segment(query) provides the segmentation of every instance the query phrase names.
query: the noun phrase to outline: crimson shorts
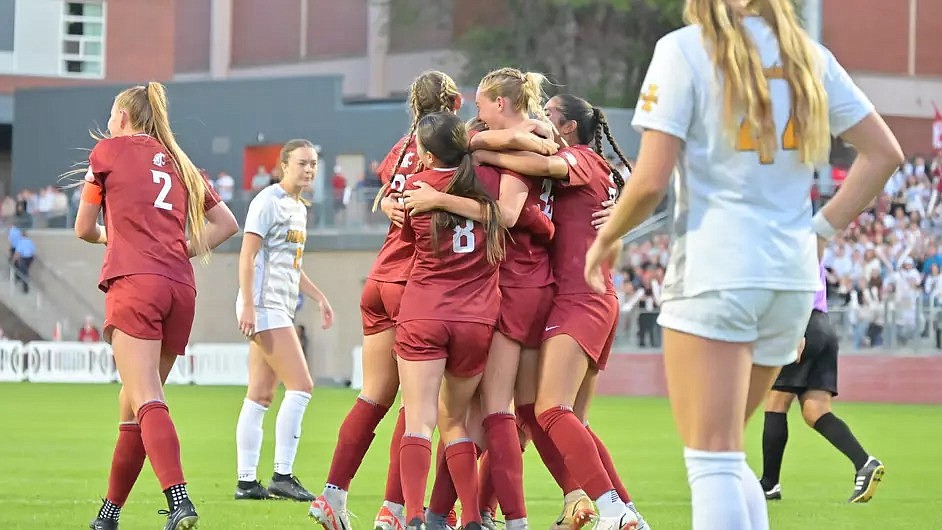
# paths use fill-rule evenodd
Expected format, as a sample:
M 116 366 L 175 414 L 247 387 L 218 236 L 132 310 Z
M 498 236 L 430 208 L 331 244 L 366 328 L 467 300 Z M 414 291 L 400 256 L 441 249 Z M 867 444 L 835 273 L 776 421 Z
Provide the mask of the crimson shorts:
M 480 374 L 484 371 L 494 330 L 494 324 L 471 322 L 457 322 L 437 320 L 411 320 L 397 324 L 394 351 L 398 357 L 408 361 L 428 361 L 447 358 L 446 370 L 453 375 L 460 377 L 469 377 Z
M 196 290 L 189 285 L 175 281 L 163 276 L 150 274 L 135 274 L 112 279 L 105 297 L 105 313 L 104 334 L 106 341 L 110 343 L 113 330 L 117 329 L 132 337 L 147 340 L 162 340 L 162 349 L 183 356 L 189 340 L 195 313 Z
M 609 357 L 616 333 L 619 309 L 617 297 L 610 294 L 602 295 L 582 293 L 556 295 L 544 328 L 543 341 L 558 335 L 568 335 L 578 343 L 597 369 L 603 370 Z
M 379 333 L 395 326 L 401 300 L 405 287 L 405 283 L 397 282 L 383 282 L 371 279 L 366 279 L 360 302 L 363 335 L 371 335 Z
M 551 284 L 543 287 L 514 287 L 500 286 L 501 298 L 500 312 L 496 329 L 501 333 L 526 348 L 539 348 L 542 341 L 545 324 L 551 308 L 555 289 Z

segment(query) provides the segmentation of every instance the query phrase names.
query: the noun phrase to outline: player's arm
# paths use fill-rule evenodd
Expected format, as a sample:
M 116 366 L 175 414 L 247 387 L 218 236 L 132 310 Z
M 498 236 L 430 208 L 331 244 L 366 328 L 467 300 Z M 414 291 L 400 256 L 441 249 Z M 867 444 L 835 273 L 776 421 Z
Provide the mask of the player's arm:
M 383 213 L 389 218 L 392 223 L 401 228 L 403 226 L 404 218 L 404 206 L 399 201 L 400 194 L 396 193 L 390 193 L 390 194 L 382 198 L 380 202 L 380 206 Z
M 846 179 L 838 191 L 814 217 L 814 228 L 819 237 L 819 253 L 825 242 L 833 236 L 835 232 L 845 229 L 885 186 L 886 182 L 895 169 L 904 162 L 904 156 L 898 142 L 882 118 L 876 112 L 872 112 L 861 121 L 844 132 L 841 137 L 856 148 L 858 154 L 848 171 Z
M 318 303 L 322 314 L 322 325 L 323 329 L 327 329 L 331 327 L 334 315 L 333 310 L 326 296 L 310 279 L 302 269 L 300 276 L 300 283 L 299 287 L 302 293 L 314 300 Z
M 239 288 L 243 303 L 238 324 L 241 332 L 247 337 L 251 337 L 255 332 L 254 282 L 254 264 L 255 258 L 262 246 L 262 236 L 252 232 L 245 232 L 243 235 L 242 244 L 239 257 L 238 274 Z
M 206 251 L 214 249 L 238 232 L 239 228 L 238 223 L 234 216 L 225 203 L 220 201 L 214 206 L 205 212 L 206 224 L 204 236 L 206 244 Z M 190 241 L 187 242 L 189 257 L 194 257 L 202 253 L 190 246 Z
M 413 214 L 418 214 L 437 209 L 443 210 L 479 222 L 483 222 L 485 217 L 483 207 L 479 202 L 469 198 L 449 194 L 439 191 L 423 182 L 419 181 L 414 183 L 415 189 L 406 190 L 405 194 L 406 208 Z M 501 225 L 506 228 L 511 228 L 515 226 L 524 206 L 528 193 L 528 187 L 519 179 L 506 174 L 501 176 L 499 196 L 497 200 L 501 216 Z
M 558 156 L 546 156 L 535 153 L 523 151 L 498 152 L 492 151 L 478 151 L 474 153 L 475 160 L 479 163 L 487 164 L 511 170 L 524 175 L 535 177 L 547 177 L 555 179 L 566 179 L 569 174 L 569 167 L 565 160 Z
M 469 145 L 471 151 L 485 150 L 496 151 L 510 150 L 515 151 L 526 151 L 548 155 L 555 153 L 559 147 L 555 142 L 524 130 L 510 129 L 488 130 L 477 133 L 471 139 Z
M 101 211 L 102 196 L 100 187 L 96 183 L 86 182 L 83 187 L 81 200 L 76 217 L 74 229 L 76 236 L 85 241 L 95 244 L 106 244 L 107 240 L 106 231 L 104 226 L 98 225 L 97 221 Z

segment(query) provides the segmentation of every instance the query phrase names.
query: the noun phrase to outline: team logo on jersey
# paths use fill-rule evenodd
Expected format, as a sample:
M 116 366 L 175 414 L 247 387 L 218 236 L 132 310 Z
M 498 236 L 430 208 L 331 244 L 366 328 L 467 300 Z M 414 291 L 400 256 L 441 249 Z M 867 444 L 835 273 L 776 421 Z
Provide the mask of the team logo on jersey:
M 639 101 L 639 105 L 642 110 L 646 112 L 649 112 L 653 110 L 653 106 L 657 104 L 659 99 L 657 93 L 658 85 L 654 84 L 649 84 L 647 92 L 641 94 Z
M 575 156 L 571 153 L 569 152 L 563 152 L 562 155 L 569 165 L 575 167 L 577 164 L 577 160 Z
M 152 161 L 153 165 L 160 167 L 162 167 L 166 164 L 167 160 L 167 154 L 160 152 L 155 154 Z

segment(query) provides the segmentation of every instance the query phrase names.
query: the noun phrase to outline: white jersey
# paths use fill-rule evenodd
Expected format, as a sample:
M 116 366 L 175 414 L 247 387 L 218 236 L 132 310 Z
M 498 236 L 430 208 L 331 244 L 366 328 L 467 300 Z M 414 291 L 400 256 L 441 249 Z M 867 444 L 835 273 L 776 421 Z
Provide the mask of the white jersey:
M 246 218 L 244 232 L 258 234 L 262 239 L 262 245 L 254 260 L 254 287 L 253 298 L 255 307 L 282 310 L 293 318 L 297 304 L 307 223 L 307 210 L 305 204 L 285 191 L 279 184 L 273 184 L 262 190 L 251 202 Z M 240 290 L 236 307 L 242 306 L 242 294 Z
M 779 48 L 775 35 L 760 17 L 749 17 L 743 22 L 756 44 L 764 67 L 768 73 L 774 117 L 780 140 L 774 160 L 761 161 L 748 133 L 741 139 L 731 137 L 724 129 L 722 84 L 702 40 L 700 26 L 688 26 L 660 38 L 644 82 L 632 125 L 640 131 L 651 128 L 682 139 L 686 144 L 679 161 L 676 182 L 675 236 L 665 282 L 664 298 L 691 297 L 709 291 L 744 288 L 796 291 L 816 291 L 819 287 L 816 240 L 811 227 L 812 210 L 810 196 L 813 168 L 801 162 L 790 127 L 790 89 L 773 67 L 780 65 Z M 819 70 L 828 97 L 830 134 L 838 136 L 867 116 L 874 107 L 825 47 L 819 45 Z

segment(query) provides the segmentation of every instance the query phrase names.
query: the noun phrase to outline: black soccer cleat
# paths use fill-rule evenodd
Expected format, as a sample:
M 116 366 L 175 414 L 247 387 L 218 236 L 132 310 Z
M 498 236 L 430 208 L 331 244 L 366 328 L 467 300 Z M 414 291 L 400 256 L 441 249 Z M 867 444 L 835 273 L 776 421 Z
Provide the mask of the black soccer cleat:
M 871 499 L 878 485 L 882 480 L 885 473 L 885 466 L 877 459 L 871 456 L 866 464 L 856 473 L 855 480 L 855 488 L 853 493 L 847 502 L 854 503 L 866 503 Z
M 269 492 L 258 480 L 247 484 L 241 481 L 238 483 L 234 495 L 234 500 L 264 500 L 272 498 Z
M 118 522 L 112 519 L 98 517 L 89 523 L 89 528 L 92 530 L 118 530 Z
M 271 496 L 289 499 L 301 502 L 311 502 L 315 500 L 315 496 L 303 487 L 295 475 L 290 475 L 288 479 L 277 480 L 273 478 L 268 487 L 268 491 Z
M 189 499 L 184 499 L 172 510 L 159 510 L 158 513 L 162 515 L 166 515 L 168 519 L 163 530 L 190 530 L 196 528 L 198 519 L 198 515 L 192 503 Z

